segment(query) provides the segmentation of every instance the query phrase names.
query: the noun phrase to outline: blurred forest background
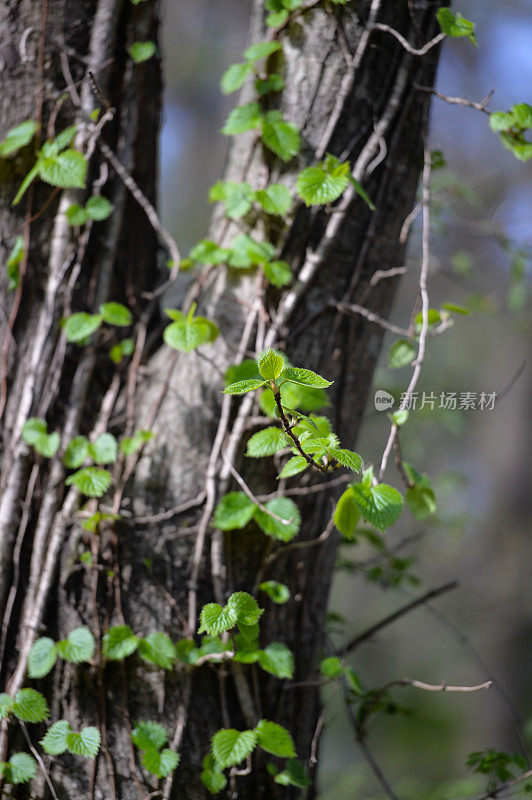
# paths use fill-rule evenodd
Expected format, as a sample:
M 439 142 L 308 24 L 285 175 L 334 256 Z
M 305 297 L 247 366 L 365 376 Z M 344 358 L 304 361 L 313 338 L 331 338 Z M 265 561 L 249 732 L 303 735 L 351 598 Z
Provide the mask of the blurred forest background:
M 389 546 L 409 535 L 417 538 L 398 554 L 406 563 L 389 562 L 377 581 L 369 579 L 364 563 L 376 554 L 362 543 L 340 547 L 345 568 L 337 572 L 330 608 L 346 617 L 350 635 L 363 630 L 414 596 L 457 577 L 459 588 L 433 603 L 440 616 L 423 606 L 358 649 L 350 662 L 367 688 L 404 676 L 434 683 L 475 684 L 494 677 L 498 686 L 490 691 L 463 695 L 417 693 L 414 689 L 396 689 L 397 700 L 414 714 L 382 718 L 369 742 L 400 797 L 435 800 L 466 795 L 484 785 L 464 767 L 467 753 L 489 747 L 515 752 L 532 745 L 532 660 L 531 413 L 532 365 L 529 360 L 511 389 L 492 411 L 421 411 L 412 415 L 402 437 L 404 457 L 434 480 L 438 504 L 437 518 L 425 524 L 415 523 L 408 511 L 387 538 Z M 471 316 L 457 316 L 454 328 L 431 340 L 419 388 L 428 392 L 504 392 L 530 354 L 530 257 L 532 250 L 532 162 L 525 166 L 504 150 L 482 113 L 433 99 L 431 147 L 443 151 L 448 166 L 434 174 L 435 201 L 429 290 L 432 308 L 451 301 L 471 308 Z M 211 210 L 207 200 L 209 186 L 220 176 L 228 141 L 218 132 L 235 98 L 222 97 L 217 84 L 224 69 L 238 59 L 246 43 L 249 3 L 244 0 L 165 0 L 161 43 L 166 87 L 161 146 L 160 197 L 163 216 L 185 254 L 206 232 Z M 463 0 L 454 7 L 477 24 L 479 49 L 462 39 L 445 41 L 437 85 L 441 92 L 480 100 L 495 88 L 490 110 L 506 110 L 513 103 L 532 101 L 532 0 Z M 359 755 L 339 698 L 327 705 L 320 780 L 322 800 L 382 797 Z M 391 319 L 401 326 L 407 325 L 417 288 L 420 252 L 419 225 L 414 225 L 404 279 Z M 364 434 L 356 449 L 369 461 L 379 462 L 389 428 L 387 417 L 369 404 Z M 387 352 L 395 337 L 388 335 L 374 383 L 398 396 L 406 387 L 411 369 L 387 369 Z M 386 478 L 399 486 L 393 463 Z

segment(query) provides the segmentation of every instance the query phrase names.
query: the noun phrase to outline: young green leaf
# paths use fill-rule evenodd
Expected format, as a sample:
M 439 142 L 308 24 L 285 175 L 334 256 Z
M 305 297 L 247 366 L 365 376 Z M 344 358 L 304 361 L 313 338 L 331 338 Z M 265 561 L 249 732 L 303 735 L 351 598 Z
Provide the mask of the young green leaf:
M 284 357 L 270 348 L 259 355 L 257 359 L 257 365 L 259 373 L 264 380 L 275 380 L 281 373 L 285 365 Z
M 66 212 L 66 216 L 70 226 L 81 226 L 85 225 L 88 219 L 88 215 L 86 211 L 83 207 L 75 203 L 70 205 Z
M 322 660 L 320 664 L 320 673 L 326 677 L 333 678 L 339 678 L 344 672 L 344 668 L 341 661 L 338 657 L 332 656 Z
M 87 162 L 83 154 L 75 150 L 68 149 L 56 155 L 48 157 L 39 157 L 37 164 L 38 172 L 42 180 L 54 186 L 65 188 L 85 188 L 87 172 Z
M 286 367 L 281 376 L 282 380 L 290 381 L 290 382 L 313 388 L 325 388 L 333 384 L 333 382 L 327 380 L 311 370 L 292 367 Z
M 268 427 L 254 434 L 248 441 L 246 455 L 255 458 L 270 456 L 281 450 L 287 446 L 287 439 L 282 429 L 277 427 Z
M 222 530 L 231 530 L 244 528 L 251 521 L 256 509 L 256 505 L 242 492 L 230 492 L 223 497 L 216 507 L 214 514 L 214 526 Z
M 4 158 L 13 154 L 33 140 L 34 136 L 38 129 L 38 125 L 36 121 L 32 120 L 26 120 L 8 131 L 4 140 L 0 144 L 0 157 Z
M 99 314 L 94 315 L 86 312 L 76 312 L 65 320 L 63 326 L 63 331 L 68 341 L 74 343 L 82 343 L 92 335 L 101 325 L 103 317 Z
M 153 57 L 156 52 L 156 44 L 152 41 L 137 41 L 131 45 L 128 52 L 133 61 L 138 64 L 146 61 Z
M 242 87 L 247 77 L 252 71 L 252 65 L 249 63 L 239 63 L 230 65 L 221 78 L 220 86 L 223 94 L 228 95 L 236 91 Z
M 72 732 L 71 727 L 69 722 L 65 720 L 59 720 L 52 725 L 47 731 L 40 743 L 46 754 L 55 756 L 64 753 L 67 749 L 67 735 Z
M 102 642 L 102 647 L 103 653 L 108 660 L 120 660 L 130 655 L 135 652 L 138 646 L 138 640 L 129 625 L 118 625 L 110 628 L 108 632 L 104 635 Z
M 246 380 L 238 381 L 227 386 L 223 391 L 223 393 L 234 395 L 238 395 L 253 391 L 265 385 L 267 383 L 263 380 L 257 379 L 248 379 Z
M 187 317 L 187 318 L 172 323 L 166 327 L 163 333 L 163 338 L 166 344 L 177 350 L 189 353 L 203 344 L 212 342 L 218 337 L 218 327 L 211 321 L 199 316 L 194 318 Z
M 301 522 L 300 514 L 296 505 L 290 498 L 282 497 L 278 497 L 266 502 L 265 507 L 274 517 L 258 508 L 255 512 L 255 520 L 264 533 L 276 539 L 286 542 L 288 542 L 296 536 L 299 530 Z
M 201 781 L 210 794 L 217 794 L 225 788 L 227 784 L 227 779 L 222 772 L 217 772 L 211 769 L 204 769 L 201 773 Z
M 97 437 L 95 442 L 89 444 L 89 454 L 96 464 L 103 465 L 115 462 L 117 458 L 118 446 L 116 438 L 112 434 L 104 433 Z
M 147 637 L 140 640 L 138 646 L 139 655 L 146 661 L 166 670 L 172 669 L 176 657 L 175 646 L 169 637 L 164 632 L 153 632 Z
M 247 627 L 255 625 L 264 611 L 258 605 L 256 599 L 246 592 L 241 591 L 231 594 L 228 600 L 226 608 L 236 612 L 236 618 L 237 624 Z
M 68 443 L 63 459 L 63 463 L 67 468 L 74 469 L 78 469 L 82 465 L 89 453 L 89 440 L 84 436 L 76 436 Z
M 260 96 L 266 95 L 270 93 L 281 91 L 285 84 L 284 80 L 280 74 L 273 73 L 265 78 L 258 78 L 255 80 L 254 87 L 256 93 Z
M 18 287 L 20 281 L 19 266 L 22 262 L 25 256 L 25 249 L 24 238 L 19 235 L 16 239 L 12 249 L 8 257 L 6 264 L 6 269 L 8 281 L 8 291 L 11 291 Z
M 146 770 L 154 775 L 158 778 L 163 778 L 170 774 L 179 764 L 180 755 L 168 748 L 160 751 L 154 748 L 147 748 L 142 755 L 141 761 Z
M 209 634 L 216 635 L 231 629 L 236 625 L 238 617 L 238 613 L 236 608 L 227 606 L 223 607 L 216 603 L 210 603 L 202 607 L 200 615 L 200 626 L 198 633 L 205 632 Z
M 221 248 L 212 241 L 205 239 L 199 242 L 190 252 L 189 257 L 193 262 L 197 262 L 206 265 L 215 265 L 225 263 L 228 259 L 231 252 L 227 249 Z
M 393 525 L 401 514 L 403 506 L 403 498 L 396 489 L 386 484 L 380 484 L 373 486 L 366 481 L 352 486 L 355 503 L 362 517 L 368 522 L 382 532 Z
M 262 264 L 262 269 L 265 276 L 270 283 L 278 288 L 282 288 L 290 283 L 293 277 L 291 269 L 289 265 L 286 261 L 275 261 Z
M 305 458 L 302 456 L 294 456 L 288 460 L 278 476 L 278 479 L 282 479 L 294 476 L 306 470 L 309 465 Z
M 70 732 L 66 734 L 66 739 L 67 749 L 74 755 L 78 755 L 90 759 L 94 759 L 98 753 L 100 745 L 101 739 L 100 731 L 95 726 L 87 726 L 78 733 Z
M 48 637 L 41 637 L 35 641 L 30 651 L 28 658 L 28 675 L 32 678 L 41 678 L 48 674 L 55 665 L 57 657 L 57 653 L 54 641 Z
M 154 438 L 154 433 L 149 430 L 141 429 L 135 433 L 133 437 L 124 437 L 120 443 L 120 451 L 126 455 L 130 455 L 136 453 L 142 446 L 144 444 Z
M 292 204 L 292 197 L 288 188 L 282 184 L 272 184 L 265 189 L 255 191 L 255 198 L 266 213 L 283 217 L 287 215 Z
M 296 753 L 292 737 L 288 730 L 279 724 L 267 720 L 261 719 L 255 728 L 257 735 L 257 742 L 260 747 L 267 752 L 280 757 L 287 758 L 292 758 L 296 756 Z
M 359 521 L 360 513 L 356 504 L 354 494 L 352 487 L 348 487 L 339 498 L 334 515 L 334 522 L 338 530 L 348 539 L 352 538 Z
M 166 744 L 168 737 L 165 728 L 158 723 L 151 721 L 138 722 L 133 730 L 131 736 L 132 740 L 137 747 L 142 750 L 146 750 L 152 748 L 159 750 Z
M 25 423 L 22 430 L 22 437 L 26 443 L 34 447 L 37 452 L 47 458 L 52 458 L 58 450 L 60 442 L 59 434 L 55 432 L 51 434 L 47 434 L 47 424 L 44 420 L 37 418 L 29 418 Z
M 259 663 L 262 669 L 279 678 L 292 678 L 294 670 L 294 660 L 291 651 L 283 644 L 277 642 L 273 642 L 264 649 L 259 651 Z
M 274 780 L 277 783 L 284 786 L 291 786 L 302 789 L 307 788 L 311 783 L 301 762 L 295 759 L 292 759 L 288 761 L 284 770 L 276 775 Z
M 246 234 L 239 234 L 233 241 L 229 261 L 229 265 L 234 268 L 241 269 L 246 269 L 253 265 L 257 265 L 261 266 L 270 261 L 275 252 L 275 248 L 271 243 L 264 241 L 260 242 L 255 240 Z
M 242 106 L 238 106 L 231 111 L 223 127 L 221 132 L 226 135 L 234 135 L 258 128 L 263 118 L 258 102 L 253 102 Z
M 223 182 L 219 181 L 211 187 L 209 194 L 209 200 L 212 202 L 223 202 L 225 206 L 225 210 L 226 216 L 232 219 L 239 218 L 247 214 L 252 206 L 255 194 L 248 183 Z
M 322 163 L 315 167 L 310 167 L 302 171 L 297 179 L 296 188 L 298 194 L 307 206 L 327 204 L 338 199 L 347 187 L 350 173 L 350 167 L 348 162 L 341 164 L 336 157 L 328 155 Z
M 235 729 L 221 729 L 212 737 L 212 752 L 217 765 L 222 769 L 240 764 L 245 758 L 253 752 L 257 742 L 257 734 L 255 730 L 249 730 L 239 731 Z
M 66 485 L 74 485 L 83 494 L 89 497 L 102 497 L 105 493 L 111 484 L 112 476 L 107 470 L 96 467 L 85 467 L 77 471 L 67 478 Z
M 244 51 L 243 56 L 249 62 L 253 63 L 263 58 L 267 58 L 274 53 L 282 49 L 282 44 L 278 41 L 273 40 L 271 41 L 265 41 L 254 43 Z
M 110 359 L 116 364 L 120 364 L 125 356 L 129 356 L 133 354 L 135 345 L 134 340 L 130 338 L 126 338 L 121 341 L 110 349 L 109 354 Z
M 129 309 L 121 303 L 115 302 L 107 302 L 100 306 L 99 311 L 103 319 L 103 321 L 110 325 L 122 327 L 126 327 L 130 325 L 132 321 L 132 315 Z
M 391 346 L 388 355 L 388 364 L 389 368 L 400 368 L 409 364 L 417 357 L 417 350 L 413 343 L 406 339 L 400 339 Z
M 78 627 L 70 632 L 65 640 L 59 641 L 56 646 L 58 654 L 65 660 L 72 663 L 77 663 L 88 662 L 92 659 L 95 649 L 95 641 L 93 635 L 89 629 L 85 627 Z
M 407 489 L 405 496 L 406 502 L 415 519 L 422 521 L 436 512 L 436 501 L 434 491 L 430 486 L 417 485 Z
M 101 195 L 94 195 L 89 198 L 85 207 L 86 214 L 94 221 L 102 221 L 108 218 L 114 209 L 114 206 L 108 199 Z
M 437 13 L 437 18 L 442 32 L 451 37 L 466 37 L 477 47 L 477 41 L 474 31 L 475 27 L 474 23 L 464 17 L 458 11 L 455 15 L 449 8 L 440 8 Z
M 285 604 L 290 598 L 290 589 L 284 584 L 274 580 L 270 580 L 264 582 L 259 585 L 259 589 L 267 593 L 272 601 L 277 604 Z
M 36 776 L 37 770 L 37 765 L 34 759 L 28 753 L 14 753 L 6 764 L 4 775 L 5 775 L 7 782 L 16 785 L 30 781 Z
M 20 720 L 28 722 L 40 722 L 47 718 L 49 712 L 46 700 L 42 694 L 35 690 L 30 688 L 19 689 L 16 695 L 11 709 L 13 714 Z
M 363 460 L 360 455 L 347 449 L 331 448 L 327 452 L 342 465 L 356 472 L 360 471 L 363 466 Z
M 262 140 L 265 145 L 284 161 L 287 162 L 299 152 L 300 146 L 300 136 L 297 128 L 293 123 L 285 121 L 278 110 L 267 112 L 262 121 Z

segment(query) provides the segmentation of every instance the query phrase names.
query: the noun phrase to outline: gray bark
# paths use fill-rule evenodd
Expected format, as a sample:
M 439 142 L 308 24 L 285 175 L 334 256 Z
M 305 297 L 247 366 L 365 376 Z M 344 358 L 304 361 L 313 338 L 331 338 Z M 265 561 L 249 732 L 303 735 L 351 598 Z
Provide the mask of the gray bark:
M 397 286 L 395 277 L 367 290 L 374 271 L 402 265 L 405 249 L 398 239 L 404 219 L 415 203 L 428 113 L 427 99 L 412 87 L 432 84 L 438 48 L 419 59 L 409 54 L 387 33 L 375 31 L 371 35 L 326 150 L 357 163 L 381 120 L 387 156 L 364 183 L 377 208 L 373 212 L 355 195 L 329 242 L 331 210 L 315 212 L 298 205 L 292 218 L 269 232 L 297 274 L 307 255 L 325 250 L 326 257 L 279 332 L 277 343 L 295 363 L 321 372 L 334 382 L 328 414 L 345 447 L 355 448 L 383 332 L 369 323 L 337 316 L 327 301 L 364 302 L 384 318 L 389 314 Z M 39 315 L 50 262 L 47 246 L 58 207 L 52 206 L 31 230 L 30 282 L 26 277 L 14 333 L 18 350 L 10 349 L 1 482 L 15 486 L 15 501 L 2 533 L 0 594 L 1 608 L 12 599 L 2 676 L 7 681 L 16 667 L 15 639 L 21 649 L 31 639 L 21 625 L 27 615 L 29 565 L 41 519 L 60 526 L 63 536 L 53 567 L 53 581 L 41 613 L 45 632 L 58 638 L 80 623 L 97 631 L 123 619 L 142 635 L 162 629 L 175 639 L 185 636 L 190 597 L 190 572 L 196 537 L 179 534 L 185 525 L 196 525 L 204 509 L 154 524 L 122 524 L 102 531 L 99 553 L 100 565 L 117 573 L 112 579 L 79 567 L 79 553 L 91 544 L 69 504 L 60 463 L 40 463 L 25 535 L 20 537 L 21 511 L 34 457 L 18 438 L 16 419 L 35 335 L 31 322 Z M 155 434 L 127 486 L 122 509 L 137 516 L 153 515 L 193 498 L 204 488 L 206 468 L 220 418 L 220 373 L 235 360 L 257 279 L 220 269 L 206 281 L 199 310 L 217 321 L 222 335 L 206 352 L 218 370 L 195 353 L 178 356 L 164 346 L 152 355 L 139 378 L 135 407 L 136 427 L 142 427 L 164 392 L 154 426 Z M 53 696 L 53 718 L 67 718 L 75 725 L 105 723 L 105 744 L 94 771 L 79 759 L 60 758 L 51 773 L 60 798 L 85 798 L 93 785 L 95 798 L 141 797 L 137 779 L 147 780 L 133 763 L 129 735 L 130 720 L 160 719 L 172 733 L 187 695 L 184 671 L 163 675 L 131 658 L 124 665 L 88 668 L 61 667 L 42 687 Z M 318 6 L 288 27 L 280 67 L 287 83 L 278 107 L 302 131 L 302 153 L 283 167 L 256 143 L 252 134 L 239 135 L 229 151 L 225 179 L 247 180 L 255 186 L 278 179 L 292 186 L 299 170 L 313 162 L 348 70 L 341 42 L 354 54 L 364 34 L 364 26 L 350 5 L 331 15 Z M 198 776 L 213 733 L 224 724 L 224 706 L 233 728 L 247 727 L 250 711 L 241 703 L 247 686 L 256 714 L 289 727 L 301 759 L 308 762 L 321 703 L 315 686 L 294 688 L 261 672 L 244 672 L 236 689 L 234 671 L 205 665 L 193 672 L 179 766 L 170 795 L 190 800 L 207 796 Z M 106 135 L 149 199 L 153 197 L 160 86 L 157 61 L 130 70 L 123 47 L 134 39 L 155 38 L 156 10 L 151 2 L 134 7 L 108 2 L 118 24 L 108 32 L 107 53 L 116 56 L 111 68 L 95 70 L 100 84 L 120 113 Z M 141 293 L 155 281 L 155 238 L 141 212 L 114 176 L 109 185 L 118 210 L 109 222 L 93 230 L 69 306 L 87 311 L 87 297 L 122 299 L 142 309 Z M 281 608 L 265 601 L 261 641 L 284 641 L 296 655 L 296 682 L 312 681 L 323 644 L 323 624 L 335 555 L 334 534 L 324 544 L 280 556 L 263 576 L 288 583 L 293 599 Z M 68 397 L 74 403 L 69 425 L 76 434 L 93 429 L 111 374 L 105 353 L 68 349 L 53 392 L 45 382 L 59 341 L 58 319 L 64 311 L 58 293 L 27 415 L 36 414 L 45 401 L 49 428 L 61 429 L 68 417 Z M 202 552 L 197 585 L 197 607 L 240 589 L 251 591 L 264 560 L 265 538 L 251 526 L 223 537 L 209 529 Z M 63 34 L 77 54 L 88 53 L 96 3 L 50 0 L 45 72 L 50 85 L 62 90 L 57 39 Z M 383 1 L 378 17 L 419 46 L 436 34 L 435 10 L 441 3 Z M 41 82 L 35 61 L 21 69 L 4 55 L 4 73 L 11 99 L 1 129 L 32 115 Z M 335 494 L 332 490 L 297 499 L 302 516 L 301 540 L 316 538 L 328 523 Z M 235 465 L 256 494 L 276 489 L 274 467 L 243 458 L 248 430 L 239 443 Z M 40 8 L 10 1 L 0 23 L 13 49 L 26 26 L 40 27 Z M 285 793 L 268 778 L 263 757 L 249 776 L 236 779 L 239 799 L 282 797 Z M 6 252 L 12 231 L 23 222 L 25 211 L 8 207 L 19 175 L 1 185 L 0 231 Z M 254 41 L 267 37 L 261 1 L 254 4 L 250 36 Z M 209 236 L 224 245 L 236 231 L 215 214 Z M 116 404 L 110 430 L 120 434 L 128 408 L 125 389 Z M 213 478 L 216 498 L 231 483 L 223 478 L 223 462 L 217 458 Z M 148 341 L 160 342 L 157 314 L 148 323 Z M 279 293 L 269 289 L 263 298 L 267 310 L 274 309 Z M 2 306 L 7 317 L 12 300 L 2 284 Z M 35 191 L 34 211 L 50 192 L 40 188 Z M 376 141 L 364 162 L 365 169 L 380 150 Z M 361 20 L 367 19 L 368 5 L 359 3 Z M 67 261 L 76 244 L 69 242 L 63 255 Z M 26 556 L 16 563 L 17 540 Z M 258 220 L 255 235 L 266 235 Z M 37 797 L 47 797 L 44 783 Z M 233 417 L 240 401 L 233 401 Z

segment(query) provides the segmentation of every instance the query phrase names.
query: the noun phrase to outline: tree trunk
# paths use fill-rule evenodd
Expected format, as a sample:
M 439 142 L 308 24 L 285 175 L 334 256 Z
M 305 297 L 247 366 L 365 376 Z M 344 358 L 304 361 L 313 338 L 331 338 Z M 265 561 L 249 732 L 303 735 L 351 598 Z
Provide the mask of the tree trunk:
M 335 556 L 335 534 L 313 547 L 289 550 L 272 559 L 265 537 L 254 526 L 224 535 L 211 527 L 211 512 L 218 498 L 235 485 L 227 462 L 232 462 L 256 495 L 277 490 L 274 467 L 243 457 L 255 414 L 252 396 L 234 400 L 220 394 L 222 372 L 241 357 L 271 344 L 286 351 L 292 363 L 319 371 L 332 381 L 328 415 L 345 448 L 355 446 L 383 333 L 378 326 L 337 313 L 337 302 L 362 303 L 385 318 L 389 314 L 399 278 L 369 284 L 375 272 L 403 264 L 402 224 L 415 202 L 428 115 L 427 95 L 416 91 L 415 84 L 432 85 L 438 47 L 419 57 L 407 52 L 392 34 L 369 28 L 376 19 L 393 27 L 419 48 L 436 34 L 435 5 L 430 0 L 366 2 L 327 9 L 320 4 L 287 26 L 281 65 L 286 84 L 278 108 L 302 131 L 302 152 L 285 166 L 262 149 L 253 133 L 239 134 L 230 149 L 224 178 L 260 186 L 278 179 L 293 188 L 298 172 L 328 152 L 349 160 L 376 206 L 373 213 L 353 190 L 331 209 L 315 211 L 298 204 L 293 216 L 267 231 L 258 219 L 253 235 L 272 239 L 299 278 L 285 292 L 265 288 L 257 276 L 221 268 L 206 275 L 198 295 L 200 311 L 216 321 L 222 334 L 204 353 L 177 354 L 160 343 L 160 321 L 155 304 L 144 296 L 158 280 L 155 232 L 141 209 L 111 168 L 106 175 L 98 146 L 90 162 L 90 179 L 116 206 L 110 219 L 79 231 L 68 226 L 63 212 L 80 194 L 69 190 L 56 194 L 41 216 L 29 224 L 53 192 L 39 183 L 14 210 L 9 204 L 31 163 L 31 146 L 2 163 L 0 227 L 4 260 L 20 227 L 29 246 L 18 289 L 8 293 L 4 272 L 0 277 L 3 334 L 2 391 L 5 397 L 0 512 L 0 609 L 3 613 L 1 678 L 10 693 L 22 686 L 28 651 L 37 634 L 61 638 L 78 625 L 88 625 L 98 640 L 111 624 L 126 622 L 141 636 L 160 629 L 177 639 L 195 634 L 200 606 L 239 590 L 255 591 L 259 576 L 288 584 L 292 600 L 278 607 L 262 596 L 261 645 L 280 640 L 295 653 L 295 682 L 314 681 L 319 654 L 324 650 L 323 624 Z M 164 782 L 164 796 L 191 800 L 208 796 L 200 781 L 201 763 L 217 728 L 253 726 L 260 717 L 281 723 L 293 733 L 298 755 L 314 773 L 319 697 L 316 686 L 294 686 L 251 667 L 205 665 L 163 673 L 132 657 L 123 662 L 76 666 L 63 663 L 39 687 L 50 699 L 51 719 L 67 718 L 74 727 L 96 723 L 102 731 L 102 750 L 95 764 L 66 755 L 55 759 L 49 770 L 59 798 L 141 798 L 154 784 L 136 762 L 130 739 L 131 721 L 156 718 L 164 724 L 183 758 L 172 780 Z M 157 39 L 157 2 L 133 4 L 116 0 L 50 0 L 42 4 L 8 0 L 0 12 L 4 87 L 0 105 L 3 132 L 26 118 L 43 118 L 43 132 L 70 77 L 61 68 L 61 53 L 77 82 L 84 77 L 87 64 L 116 113 L 101 134 L 150 201 L 154 199 L 161 77 L 157 57 L 135 66 L 125 50 L 133 41 Z M 49 430 L 61 430 L 63 446 L 73 435 L 109 430 L 116 435 L 151 426 L 156 434 L 129 475 L 135 458 L 119 459 L 105 509 L 123 515 L 120 522 L 106 521 L 93 536 L 80 527 L 78 492 L 65 486 L 65 471 L 59 458 L 41 459 L 21 439 L 22 425 L 29 416 L 46 417 Z M 126 303 L 135 315 L 136 352 L 124 366 L 113 368 L 105 340 L 82 348 L 64 343 L 59 319 L 77 310 L 92 311 L 109 299 Z M 296 498 L 303 519 L 298 541 L 315 539 L 328 525 L 337 488 Z M 232 780 L 239 799 L 281 797 L 286 791 L 271 781 L 263 755 L 250 774 Z M 78 146 L 88 145 L 82 124 L 99 100 L 86 79 L 80 86 L 81 111 L 69 99 L 60 106 L 55 131 L 79 120 Z M 239 228 L 215 213 L 209 236 L 224 247 Z M 268 38 L 262 2 L 254 0 L 250 41 Z M 12 725 L 7 752 L 4 722 L 2 758 L 22 741 Z M 189 501 L 190 510 L 161 519 L 161 512 Z M 33 797 L 48 797 L 46 784 L 39 778 Z M 79 559 L 86 550 L 92 551 L 92 569 Z M 246 85 L 241 103 L 253 97 Z

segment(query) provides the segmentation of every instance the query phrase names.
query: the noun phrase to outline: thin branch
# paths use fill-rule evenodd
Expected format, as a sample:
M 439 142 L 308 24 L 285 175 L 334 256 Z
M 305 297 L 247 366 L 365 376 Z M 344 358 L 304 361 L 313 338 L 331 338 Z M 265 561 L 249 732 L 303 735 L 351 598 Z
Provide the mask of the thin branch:
M 407 329 L 401 328 L 397 326 L 362 306 L 355 304 L 349 304 L 338 302 L 335 306 L 336 310 L 340 313 L 352 316 L 362 316 L 370 322 L 378 325 L 384 329 L 403 337 L 411 338 L 410 333 Z
M 203 489 L 198 495 L 190 500 L 184 502 L 179 505 L 153 515 L 139 516 L 127 518 L 127 517 L 122 518 L 122 522 L 129 525 L 142 525 L 158 523 L 170 519 L 183 513 L 191 509 L 201 506 L 205 499 L 205 492 Z
M 461 800 L 491 800 L 498 797 L 503 793 L 517 786 L 528 779 L 532 778 L 532 769 L 529 769 L 517 777 L 482 795 L 470 796 L 466 798 L 462 798 Z
M 396 30 L 392 27 L 386 24 L 380 23 L 373 23 L 372 29 L 390 33 L 392 35 L 398 40 L 406 51 L 415 56 L 423 56 L 444 39 L 446 35 L 445 33 L 441 32 L 428 42 L 422 48 L 415 48 Z
M 392 681 L 383 687 L 380 691 L 384 692 L 393 687 L 411 687 L 430 692 L 452 692 L 469 693 L 491 689 L 494 681 L 490 680 L 477 685 L 470 686 L 450 685 L 443 681 L 439 684 L 430 684 L 414 679 L 404 678 Z
M 373 772 L 377 780 L 381 785 L 388 796 L 393 800 L 399 800 L 391 785 L 373 756 L 366 743 L 359 735 L 357 738 L 357 743 L 363 756 Z M 355 722 L 353 719 L 353 723 L 355 726 Z
M 39 765 L 39 767 L 42 773 L 54 800 L 59 800 L 47 769 L 42 758 L 32 743 L 25 724 L 22 720 L 18 720 L 29 748 Z
M 274 396 L 281 421 L 285 432 L 293 442 L 298 451 L 311 467 L 314 467 L 324 473 L 328 473 L 328 468 L 325 466 L 318 463 L 308 454 L 304 451 L 298 438 L 294 433 L 287 419 L 282 405 L 280 392 L 278 388 L 274 393 Z
M 268 556 L 265 563 L 268 565 L 272 563 L 280 556 L 285 554 L 290 551 L 309 548 L 322 543 L 329 537 L 334 527 L 334 517 L 332 516 L 323 532 L 317 538 L 291 543 L 285 546 L 282 546 Z
M 224 461 L 227 465 L 231 473 L 246 495 L 258 508 L 270 517 L 284 525 L 288 525 L 292 523 L 292 518 L 287 520 L 279 516 L 263 505 L 256 495 L 253 494 L 244 480 L 231 463 L 224 458 Z
M 464 107 L 469 107 L 489 115 L 491 113 L 487 107 L 493 95 L 494 90 L 491 90 L 485 98 L 481 102 L 476 102 L 463 97 L 449 96 L 438 91 L 431 87 L 421 85 L 413 83 L 413 88 L 419 91 L 423 91 L 434 95 L 440 99 L 450 104 L 458 105 Z

